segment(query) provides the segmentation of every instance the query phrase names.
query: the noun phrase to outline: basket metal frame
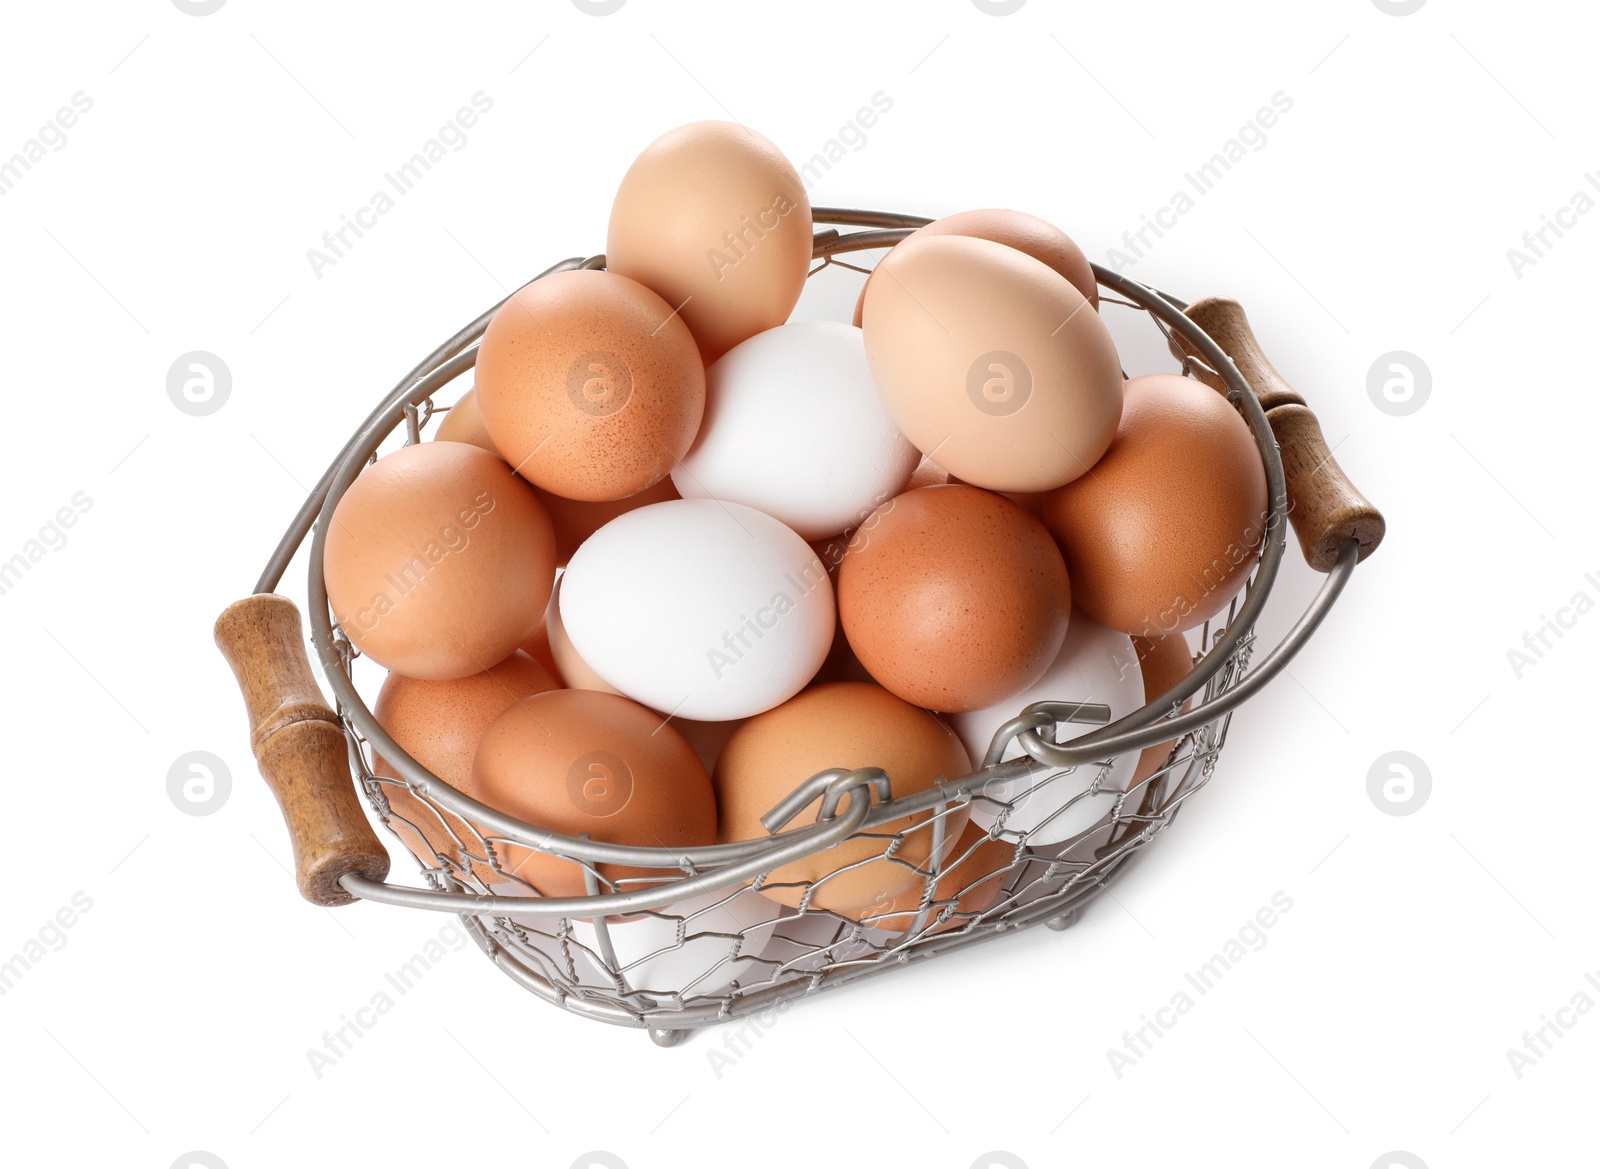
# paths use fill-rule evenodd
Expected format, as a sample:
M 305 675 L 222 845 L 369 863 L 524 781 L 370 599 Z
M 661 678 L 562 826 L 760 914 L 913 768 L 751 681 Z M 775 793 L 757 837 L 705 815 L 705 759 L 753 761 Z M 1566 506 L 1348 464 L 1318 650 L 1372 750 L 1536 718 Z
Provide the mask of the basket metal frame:
M 395 386 L 347 441 L 298 512 L 257 581 L 256 592 L 272 592 L 308 533 L 311 537 L 308 589 L 311 636 L 350 738 L 352 763 L 375 798 L 362 744 L 384 757 L 406 784 L 440 807 L 504 840 L 571 859 L 586 868 L 590 894 L 574 899 L 479 894 L 430 871 L 427 879 L 447 887 L 422 889 L 348 875 L 341 882 L 354 897 L 459 916 L 499 968 L 540 997 L 606 1023 L 648 1028 L 658 1043 L 671 1044 L 692 1028 L 766 1010 L 798 996 L 860 980 L 884 969 L 959 949 L 1005 931 L 1045 922 L 1060 928 L 1119 874 L 1178 808 L 1164 805 L 1162 822 L 1130 836 L 1093 866 L 1092 873 L 1007 914 L 1004 920 L 953 933 L 921 936 L 929 911 L 924 907 L 905 936 L 915 940 L 886 960 L 852 963 L 722 998 L 651 1007 L 616 998 L 576 996 L 496 939 L 489 921 L 504 914 L 595 918 L 602 950 L 610 950 L 603 917 L 651 910 L 756 879 L 772 869 L 909 814 L 959 806 L 993 783 L 1033 776 L 1045 769 L 1075 768 L 1176 739 L 1196 744 L 1181 778 L 1161 773 L 1144 783 L 1170 783 L 1182 802 L 1210 776 L 1231 712 L 1284 669 L 1330 612 L 1355 567 L 1359 546 L 1351 540 L 1305 611 L 1276 646 L 1245 669 L 1254 649 L 1254 630 L 1285 553 L 1288 505 L 1282 461 L 1262 404 L 1227 355 L 1185 314 L 1186 303 L 1124 275 L 1093 265 L 1098 283 L 1152 316 L 1169 338 L 1178 333 L 1223 382 L 1254 436 L 1266 473 L 1269 507 L 1260 559 L 1249 583 L 1187 677 L 1137 711 L 1059 745 L 1050 738 L 1057 722 L 1107 723 L 1108 708 L 1082 703 L 1037 703 L 999 729 L 980 770 L 909 796 L 880 802 L 886 776 L 875 769 L 826 771 L 802 784 L 766 818 L 768 838 L 686 849 L 618 845 L 551 833 L 498 812 L 455 789 L 417 763 L 380 727 L 351 679 L 352 648 L 333 622 L 322 572 L 325 537 L 335 506 L 384 441 L 401 426 L 417 442 L 434 394 L 472 368 L 482 336 L 502 299 L 429 354 Z M 889 248 L 929 219 L 883 212 L 814 207 L 815 234 L 813 274 L 852 252 Z M 602 863 L 674 871 L 682 876 L 628 891 L 600 891 L 593 874 Z M 580 268 L 604 268 L 604 255 L 563 260 L 535 278 Z M 821 799 L 817 822 L 792 830 L 784 827 L 798 811 Z M 1013 739 L 1027 752 L 1021 759 L 999 762 Z M 944 816 L 933 816 L 934 856 L 944 832 Z M 1182 705 L 1203 689 L 1206 694 L 1185 713 Z M 839 226 L 865 229 L 841 235 Z

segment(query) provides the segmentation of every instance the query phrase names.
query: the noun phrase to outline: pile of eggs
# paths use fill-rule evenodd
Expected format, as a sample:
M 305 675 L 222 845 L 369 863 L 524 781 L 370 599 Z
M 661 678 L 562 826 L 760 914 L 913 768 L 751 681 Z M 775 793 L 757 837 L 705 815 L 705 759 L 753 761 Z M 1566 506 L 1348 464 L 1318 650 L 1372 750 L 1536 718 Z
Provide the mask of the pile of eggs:
M 333 614 L 353 646 L 390 671 L 373 710 L 384 730 L 423 766 L 475 800 L 546 830 L 603 842 L 678 849 L 768 836 L 761 819 L 810 776 L 828 769 L 882 768 L 894 798 L 981 768 L 999 727 L 1039 700 L 1105 703 L 1118 718 L 1168 690 L 1192 664 L 1184 634 L 1224 609 L 1255 563 L 1269 510 L 1263 466 L 1248 427 L 1225 398 L 1195 380 L 1165 373 L 1126 378 L 1082 250 L 1054 226 L 1018 211 L 969 211 L 923 226 L 887 252 L 863 287 L 854 322 L 790 319 L 813 261 L 813 217 L 798 172 L 767 139 L 738 125 L 712 122 L 680 127 L 649 145 L 624 176 L 611 213 L 605 268 L 561 271 L 524 286 L 497 311 L 480 342 L 473 388 L 450 407 L 434 438 L 376 459 L 340 498 L 325 537 L 325 579 Z M 970 916 L 995 904 L 1022 843 L 1046 847 L 1082 833 L 1165 761 L 1166 746 L 1115 761 L 1099 780 L 1033 792 L 992 789 L 970 804 L 907 817 L 770 872 L 753 886 L 672 908 L 714 933 L 740 933 L 799 908 L 901 930 L 930 899 Z M 637 888 L 666 874 L 606 864 L 589 876 L 578 862 L 501 840 L 484 856 L 461 853 L 483 834 L 392 783 L 393 822 L 428 865 L 447 859 L 487 888 L 563 898 L 594 888 Z M 649 917 L 612 920 L 617 953 L 656 954 L 665 948 Z M 815 803 L 788 826 L 815 822 Z M 373 774 L 399 778 L 381 757 Z

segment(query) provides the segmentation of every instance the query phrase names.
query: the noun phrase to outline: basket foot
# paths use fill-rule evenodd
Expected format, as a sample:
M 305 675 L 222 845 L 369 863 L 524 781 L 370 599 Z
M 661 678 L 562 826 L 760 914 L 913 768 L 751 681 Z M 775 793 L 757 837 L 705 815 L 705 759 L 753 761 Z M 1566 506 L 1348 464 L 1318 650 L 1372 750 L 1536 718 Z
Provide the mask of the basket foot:
M 1047 920 L 1046 924 L 1052 931 L 1064 931 L 1076 923 L 1080 919 L 1081 909 L 1072 909 Z
M 648 1033 L 651 1039 L 658 1047 L 669 1048 L 681 1043 L 691 1034 L 690 1030 L 680 1029 L 649 1028 Z

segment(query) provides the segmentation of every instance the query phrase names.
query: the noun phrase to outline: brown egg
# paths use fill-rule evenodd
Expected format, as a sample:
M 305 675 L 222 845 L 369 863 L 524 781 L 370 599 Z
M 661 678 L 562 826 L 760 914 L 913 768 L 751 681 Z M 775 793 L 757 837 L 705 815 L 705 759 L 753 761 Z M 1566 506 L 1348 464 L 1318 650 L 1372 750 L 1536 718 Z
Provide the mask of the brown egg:
M 992 241 L 952 235 L 932 235 L 904 240 L 884 258 L 866 289 L 862 330 L 872 378 L 893 420 L 907 438 L 959 480 L 996 491 L 1033 492 L 1049 490 L 1083 475 L 1110 445 L 1121 409 L 1123 379 L 1114 343 L 1099 316 L 1070 282 L 1031 256 Z
M 476 402 L 494 444 L 519 473 L 544 490 L 574 501 L 618 500 L 655 486 L 689 449 L 699 429 L 705 402 L 704 370 L 692 336 L 673 308 L 643 285 L 608 271 L 574 270 L 543 277 L 518 290 L 493 317 L 483 337 L 476 364 Z
M 1164 637 L 1152 640 L 1141 636 L 1133 636 L 1132 641 L 1139 660 L 1146 703 L 1154 701 L 1193 670 L 1193 659 L 1185 637 L 1179 632 Z M 1167 764 L 1175 739 L 1145 749 L 1141 754 L 1129 787 L 1133 787 L 1156 773 Z M 1195 700 L 1191 697 L 1184 705 L 1183 710 L 1191 708 Z
M 472 795 L 472 763 L 480 737 L 497 716 L 517 700 L 558 687 L 555 677 L 528 654 L 519 651 L 482 673 L 447 681 L 418 680 L 391 672 L 381 687 L 373 711 L 380 726 L 417 762 L 465 795 Z M 425 803 L 406 786 L 382 785 L 397 820 L 391 822 L 413 852 L 430 867 L 437 866 L 437 855 L 459 861 L 462 844 L 475 854 L 484 855 L 475 832 L 452 813 Z M 375 752 L 373 774 L 400 779 L 399 772 Z M 498 879 L 487 867 L 472 861 L 475 876 L 486 885 Z
M 562 622 L 559 609 L 559 596 L 561 584 L 559 579 L 552 593 L 546 614 L 545 623 L 550 651 L 558 673 L 568 688 L 594 691 L 620 695 L 620 691 L 610 685 L 584 661 L 574 648 Z
M 477 404 L 475 389 L 469 389 L 443 416 L 435 431 L 434 439 L 438 441 L 453 441 L 467 443 L 479 447 L 499 457 L 499 453 L 488 433 Z
M 1060 555 L 1040 522 L 1006 499 L 975 487 L 951 485 L 923 488 L 900 495 L 876 511 L 856 532 L 840 568 L 837 595 L 840 618 L 851 647 L 876 680 L 896 695 L 921 707 L 949 712 L 980 710 L 1005 701 L 1036 683 L 1053 662 L 1065 638 L 1073 590 Z
M 519 701 L 501 714 L 482 735 L 472 768 L 476 798 L 502 812 L 549 831 L 613 844 L 681 848 L 713 844 L 717 836 L 717 808 L 709 777 L 691 745 L 657 714 L 620 696 L 581 690 L 552 690 Z M 585 895 L 584 870 L 578 863 L 521 846 L 500 844 L 502 869 L 535 887 L 544 896 L 568 897 Z M 614 883 L 626 878 L 673 875 L 669 871 L 602 864 L 599 875 Z M 635 883 L 621 886 L 620 892 L 644 886 Z
M 616 500 L 594 501 L 574 500 L 536 489 L 551 518 L 555 532 L 559 562 L 563 567 L 581 544 L 604 524 L 626 512 L 653 503 L 681 498 L 670 477 L 664 477 L 656 484 L 630 496 Z
M 812 258 L 812 216 L 803 185 L 793 166 L 767 138 L 732 122 L 705 121 L 682 126 L 653 141 L 636 159 L 621 182 L 610 216 L 606 252 L 607 268 L 652 288 L 682 314 L 708 365 L 745 338 L 785 322 L 800 296 Z
M 713 778 L 722 820 L 721 839 L 732 842 L 769 836 L 760 819 L 812 774 L 835 768 L 881 768 L 887 773 L 892 796 L 903 796 L 926 789 L 938 779 L 957 779 L 971 771 L 968 757 L 958 738 L 934 715 L 903 702 L 875 684 L 842 682 L 811 686 L 778 707 L 746 720 L 734 733 L 722 753 Z M 854 836 L 830 849 L 776 868 L 759 891 L 784 905 L 798 908 L 807 890 L 800 882 L 817 882 L 809 905 L 845 914 L 890 899 L 924 878 L 932 851 L 931 812 L 922 812 L 875 827 L 869 837 Z M 965 806 L 946 815 L 947 842 L 956 840 L 969 819 Z M 790 828 L 815 823 L 818 800 L 791 821 Z M 882 859 L 891 835 L 906 832 L 893 859 Z
M 969 822 L 949 856 L 936 884 L 926 924 L 931 926 L 943 908 L 939 903 L 954 901 L 952 919 L 941 926 L 934 926 L 935 931 L 960 928 L 969 924 L 967 917 L 986 912 L 999 901 L 1012 874 L 1017 850 L 1013 843 L 989 837 L 983 828 Z M 880 907 L 871 907 L 849 914 L 875 928 L 903 932 L 911 927 L 922 904 L 927 881 L 919 879 L 916 883 Z
M 427 442 L 400 448 L 364 470 L 340 499 L 327 532 L 324 569 L 329 600 L 340 625 L 356 648 L 382 665 L 413 678 L 436 680 L 467 677 L 504 660 L 539 627 L 555 576 L 555 549 L 552 525 L 532 489 L 500 459 L 477 447 L 459 442 Z
M 565 685 L 552 650 L 547 620 L 541 623 L 538 629 L 521 645 L 521 651 L 527 654 L 544 667 L 561 686 Z
M 1043 504 L 1043 519 L 1060 546 L 1072 577 L 1075 601 L 1095 620 L 1114 629 L 1151 638 L 1196 627 L 1223 609 L 1242 585 L 1258 557 L 1268 517 L 1266 479 L 1260 455 L 1247 425 L 1224 396 L 1195 380 L 1175 375 L 1151 375 L 1129 380 L 1117 438 L 1093 472 L 1049 494 Z
M 990 240 L 1022 252 L 1045 264 L 1068 280 L 1086 299 L 1091 307 L 1098 308 L 1098 285 L 1091 264 L 1080 248 L 1064 233 L 1043 219 L 1015 210 L 985 209 L 957 213 L 943 217 L 914 231 L 909 238 L 931 235 L 956 235 Z M 860 327 L 866 288 L 864 284 L 855 309 L 853 323 Z

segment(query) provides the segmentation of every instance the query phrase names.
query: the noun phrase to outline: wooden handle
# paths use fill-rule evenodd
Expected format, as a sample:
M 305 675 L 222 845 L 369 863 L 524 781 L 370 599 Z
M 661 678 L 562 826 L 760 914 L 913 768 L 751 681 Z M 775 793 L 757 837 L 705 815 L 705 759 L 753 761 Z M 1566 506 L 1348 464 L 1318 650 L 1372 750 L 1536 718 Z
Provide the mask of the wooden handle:
M 1190 306 L 1186 313 L 1226 352 L 1259 398 L 1280 448 L 1286 477 L 1289 516 L 1308 564 L 1318 572 L 1331 572 L 1344 545 L 1353 537 L 1360 543 L 1358 559 L 1365 559 L 1382 541 L 1386 529 L 1382 514 L 1357 490 L 1333 456 L 1314 413 L 1270 363 L 1250 327 L 1243 309 L 1235 300 L 1209 297 Z M 1201 364 L 1193 370 L 1202 381 L 1225 394 L 1226 388 L 1216 372 Z M 1204 361 L 1178 334 L 1172 334 L 1176 355 Z
M 289 598 L 264 592 L 230 605 L 215 622 L 215 640 L 239 680 L 252 730 L 252 747 L 262 775 L 277 799 L 290 834 L 300 894 L 317 906 L 339 906 L 356 900 L 338 884 L 341 877 L 352 872 L 379 882 L 388 875 L 389 858 L 367 819 L 351 779 L 345 736 L 336 713 L 326 704 L 312 674 L 306 652 L 299 612 Z

